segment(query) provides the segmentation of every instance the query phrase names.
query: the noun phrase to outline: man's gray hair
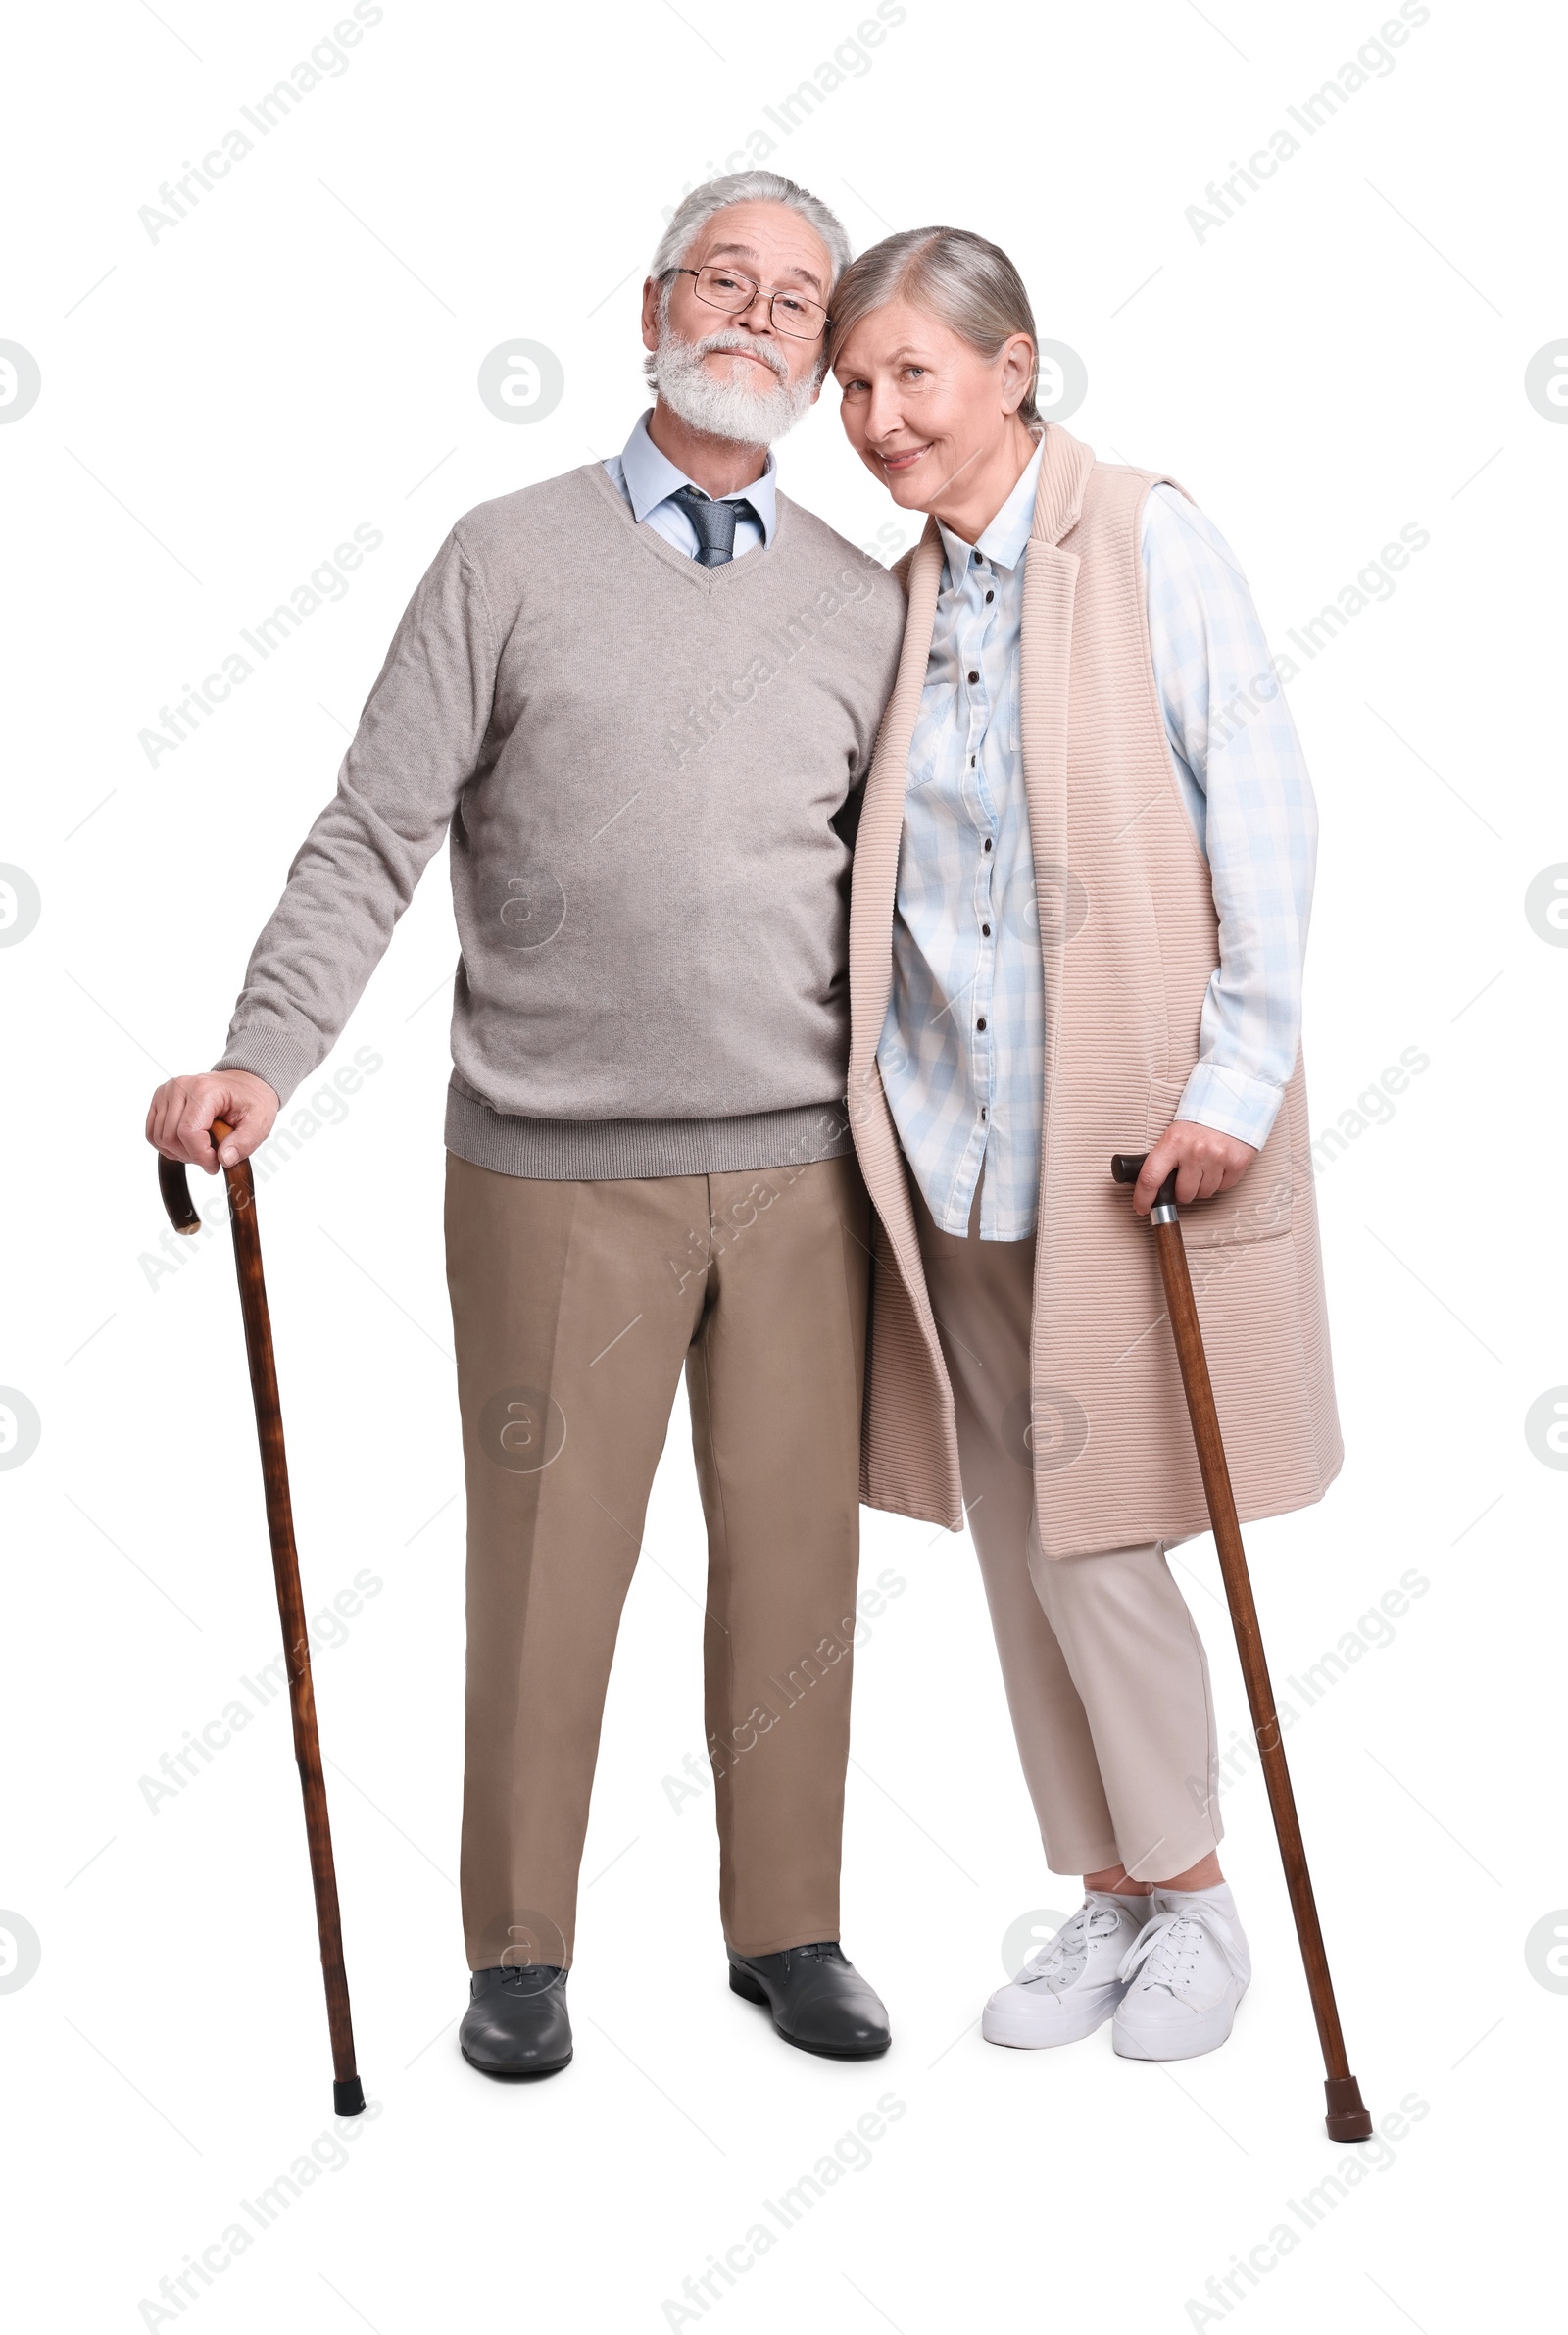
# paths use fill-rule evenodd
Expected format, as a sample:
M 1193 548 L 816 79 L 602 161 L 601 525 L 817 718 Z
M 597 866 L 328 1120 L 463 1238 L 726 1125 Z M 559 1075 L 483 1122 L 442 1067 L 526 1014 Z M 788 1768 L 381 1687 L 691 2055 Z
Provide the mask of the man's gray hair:
M 1014 333 L 1028 336 L 1037 351 L 1028 388 L 1017 410 L 1025 424 L 1037 423 L 1038 335 L 1028 293 L 1013 263 L 1001 248 L 972 232 L 942 225 L 895 233 L 868 249 L 847 272 L 835 292 L 826 361 L 831 367 L 852 331 L 865 316 L 901 298 L 945 323 L 989 361 Z
M 810 224 L 827 248 L 835 280 L 851 264 L 852 248 L 844 225 L 824 202 L 789 178 L 764 170 L 752 170 L 708 181 L 688 194 L 675 211 L 654 253 L 649 273 L 662 282 L 678 269 L 698 232 L 718 211 L 737 204 L 753 202 L 776 203 L 794 209 Z

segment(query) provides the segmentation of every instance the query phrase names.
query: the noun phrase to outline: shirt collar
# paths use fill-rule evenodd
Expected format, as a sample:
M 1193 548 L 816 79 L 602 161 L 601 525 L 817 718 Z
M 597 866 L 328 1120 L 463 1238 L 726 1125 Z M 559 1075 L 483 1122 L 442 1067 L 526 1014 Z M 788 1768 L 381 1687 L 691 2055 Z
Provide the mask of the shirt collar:
M 622 474 L 635 519 L 640 524 L 654 509 L 685 485 L 694 484 L 654 443 L 647 432 L 651 410 L 640 416 L 621 454 Z M 758 480 L 725 500 L 743 499 L 751 504 L 762 528 L 764 547 L 770 545 L 776 528 L 776 461 L 770 450 L 763 473 Z
M 938 522 L 946 552 L 950 579 L 956 584 L 967 571 L 971 550 L 991 560 L 995 567 L 1009 571 L 1015 569 L 1023 558 L 1029 540 L 1043 454 L 1043 440 L 1003 506 L 972 547 Z

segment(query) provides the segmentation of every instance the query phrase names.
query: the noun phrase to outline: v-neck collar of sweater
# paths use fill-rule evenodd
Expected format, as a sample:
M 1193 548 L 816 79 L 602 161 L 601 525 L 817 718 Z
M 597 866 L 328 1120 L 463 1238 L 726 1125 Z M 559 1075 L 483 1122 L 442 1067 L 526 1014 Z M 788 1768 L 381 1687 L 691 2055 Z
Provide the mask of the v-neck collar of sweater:
M 607 498 L 625 526 L 646 551 L 684 575 L 688 582 L 708 596 L 732 587 L 732 580 L 739 571 L 767 569 L 776 556 L 778 544 L 788 526 L 786 498 L 778 496 L 776 522 L 772 540 L 715 568 L 707 568 L 663 540 L 651 525 L 637 521 L 620 489 L 609 476 L 600 461 L 582 467 L 579 475 L 589 476 L 597 491 Z

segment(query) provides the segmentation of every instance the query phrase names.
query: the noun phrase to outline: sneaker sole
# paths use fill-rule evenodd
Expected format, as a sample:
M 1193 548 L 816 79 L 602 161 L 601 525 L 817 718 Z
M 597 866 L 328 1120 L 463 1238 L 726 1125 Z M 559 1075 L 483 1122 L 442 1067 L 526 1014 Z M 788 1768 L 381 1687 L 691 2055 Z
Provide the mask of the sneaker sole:
M 1194 2021 L 1192 2034 L 1182 2031 L 1170 2039 L 1178 2048 L 1147 2048 L 1121 2032 L 1113 2032 L 1113 2048 L 1118 2056 L 1143 2062 L 1159 2062 L 1204 2056 L 1222 2047 L 1233 2031 L 1235 2013 L 1246 1991 L 1245 1987 L 1221 2024 L 1212 2014 L 1204 2021 Z
M 1079 2019 L 1071 2025 L 1065 2018 L 1043 2032 L 1040 2023 L 1004 2012 L 994 2013 L 989 2005 L 981 2017 L 981 2035 L 986 2042 L 1003 2047 L 1027 2050 L 1058 2047 L 1085 2039 L 1113 2017 L 1120 2004 L 1123 1990 L 1114 1990 L 1091 2019 Z

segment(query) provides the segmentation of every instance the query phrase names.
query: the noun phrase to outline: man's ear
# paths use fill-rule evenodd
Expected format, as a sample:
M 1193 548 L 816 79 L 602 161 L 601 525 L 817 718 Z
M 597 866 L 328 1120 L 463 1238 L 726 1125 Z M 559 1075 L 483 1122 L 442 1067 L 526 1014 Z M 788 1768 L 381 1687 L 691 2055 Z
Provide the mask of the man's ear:
M 650 275 L 645 281 L 642 300 L 642 336 L 645 349 L 651 352 L 657 351 L 659 339 L 659 309 L 662 286 L 658 278 Z

